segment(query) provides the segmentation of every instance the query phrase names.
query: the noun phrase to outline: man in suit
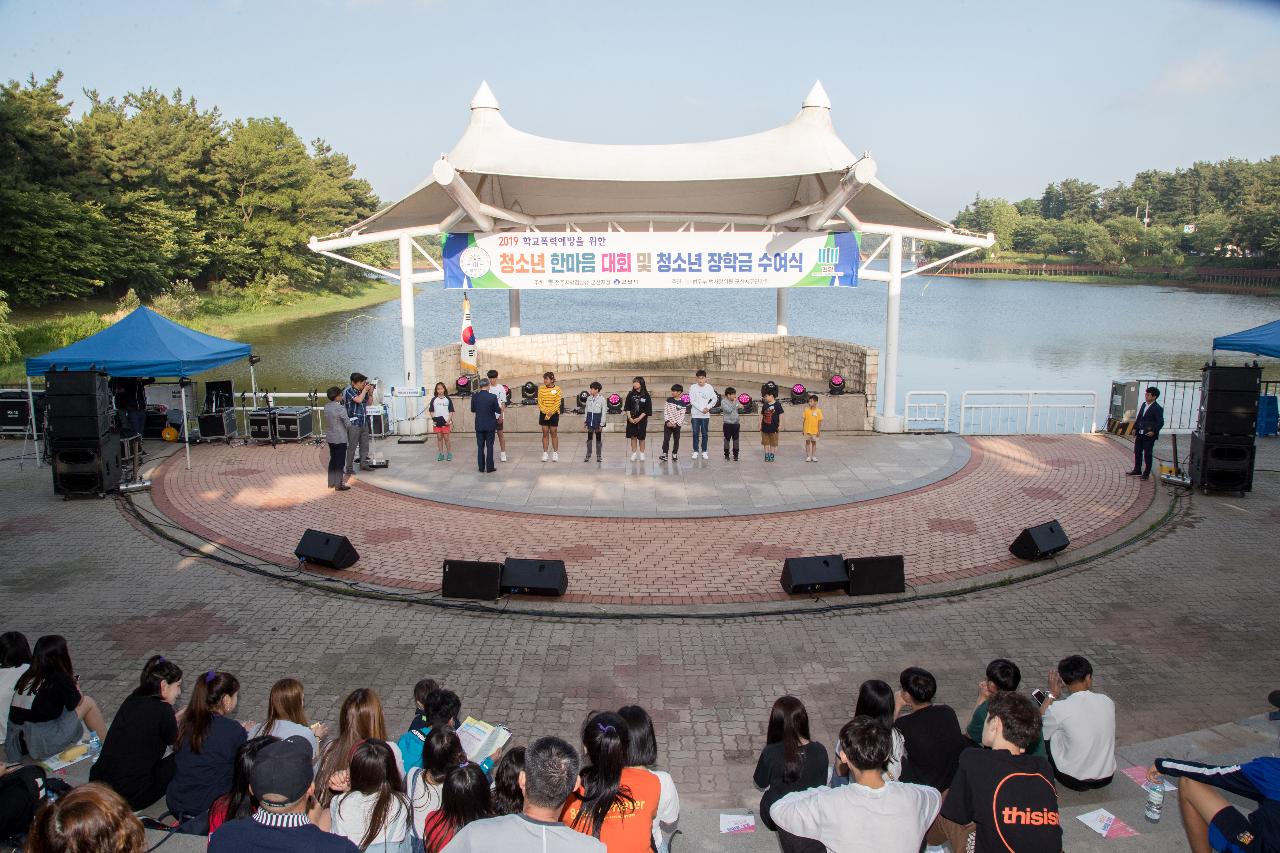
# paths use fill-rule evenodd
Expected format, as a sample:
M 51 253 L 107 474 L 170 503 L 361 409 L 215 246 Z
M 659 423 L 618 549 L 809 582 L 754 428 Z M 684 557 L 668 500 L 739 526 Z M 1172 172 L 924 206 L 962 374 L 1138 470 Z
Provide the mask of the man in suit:
M 478 381 L 478 392 L 473 395 L 471 401 L 471 410 L 474 414 L 477 449 L 478 468 L 481 473 L 491 473 L 496 471 L 494 463 L 494 441 L 501 409 L 497 396 L 489 390 L 489 381 L 487 377 L 481 377 Z
M 1152 467 L 1154 446 L 1164 425 L 1163 409 L 1156 401 L 1160 393 L 1158 387 L 1152 386 L 1146 389 L 1145 400 L 1139 409 L 1134 424 L 1134 467 L 1127 475 L 1132 476 L 1141 476 L 1142 481 L 1149 479 Z

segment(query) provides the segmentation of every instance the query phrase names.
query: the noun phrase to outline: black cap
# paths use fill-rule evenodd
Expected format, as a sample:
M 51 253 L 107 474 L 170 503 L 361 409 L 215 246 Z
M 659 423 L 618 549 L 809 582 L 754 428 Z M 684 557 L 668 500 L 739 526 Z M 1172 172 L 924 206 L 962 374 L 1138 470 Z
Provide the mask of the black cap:
M 310 743 L 302 736 L 292 736 L 283 740 L 266 745 L 257 754 L 250 776 L 250 784 L 254 794 L 264 805 L 277 807 L 290 805 L 301 799 L 313 782 L 312 749 Z

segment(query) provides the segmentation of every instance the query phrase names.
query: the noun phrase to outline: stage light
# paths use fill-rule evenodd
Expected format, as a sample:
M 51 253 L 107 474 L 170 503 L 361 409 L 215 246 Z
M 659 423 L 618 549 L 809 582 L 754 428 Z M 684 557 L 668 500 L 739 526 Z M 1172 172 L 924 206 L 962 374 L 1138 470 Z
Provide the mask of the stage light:
M 738 395 L 738 401 L 740 405 L 740 412 L 744 414 L 750 414 L 754 413 L 754 405 L 753 398 L 749 394 L 744 392 Z
M 795 383 L 791 388 L 791 401 L 793 405 L 804 405 L 807 401 L 807 391 L 806 386 L 801 383 Z
M 845 393 L 845 381 L 843 376 L 837 373 L 832 375 L 829 380 L 829 393 L 832 395 L 839 395 Z
M 455 381 L 456 393 L 460 396 L 469 396 L 472 390 L 472 381 L 470 377 L 466 375 L 460 375 Z
M 607 411 L 610 414 L 620 414 L 622 411 L 623 400 L 621 396 L 616 393 L 611 393 L 606 397 Z
M 691 406 L 691 396 L 687 393 L 683 393 L 679 399 L 680 403 L 688 410 Z
M 579 392 L 576 399 L 577 401 L 577 406 L 574 413 L 580 413 L 585 412 L 585 407 L 590 395 L 587 389 Z
M 521 402 L 522 405 L 536 405 L 537 401 L 537 387 L 534 382 L 528 381 L 521 386 L 522 397 Z
M 771 380 L 764 383 L 761 387 L 761 397 L 763 398 L 766 394 L 770 394 L 774 396 L 775 400 L 778 398 L 778 393 L 779 389 L 777 383 Z

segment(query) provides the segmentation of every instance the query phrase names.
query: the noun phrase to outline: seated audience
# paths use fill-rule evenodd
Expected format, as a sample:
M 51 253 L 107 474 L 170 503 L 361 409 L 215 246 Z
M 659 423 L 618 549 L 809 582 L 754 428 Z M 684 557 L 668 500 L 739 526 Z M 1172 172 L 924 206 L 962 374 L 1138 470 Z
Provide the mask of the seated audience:
M 902 761 L 905 754 L 905 739 L 900 731 L 893 726 L 896 707 L 894 691 L 888 683 L 876 678 L 862 682 L 855 709 L 855 717 L 868 717 L 881 721 L 891 732 L 890 753 L 883 776 L 888 781 L 897 781 L 901 775 Z M 830 784 L 834 788 L 850 783 L 852 779 L 849 767 L 837 757 Z M 840 747 L 837 741 L 837 756 Z
M 231 787 L 229 792 L 216 799 L 210 809 L 209 824 L 210 836 L 224 823 L 250 816 L 257 810 L 259 803 L 250 790 L 251 773 L 258 754 L 266 745 L 277 742 L 281 739 L 270 735 L 250 738 L 237 749 Z
M 1056 670 L 1050 673 L 1049 696 L 1040 708 L 1043 719 L 1043 737 L 1047 747 L 1047 754 L 1058 782 L 1073 790 L 1082 791 L 1100 788 L 1110 784 L 1116 768 L 1115 751 L 1115 704 L 1109 697 L 1092 691 L 1093 681 L 1091 664 L 1086 658 L 1075 654 L 1060 661 Z
M 404 757 L 406 772 L 415 767 L 421 767 L 422 748 L 426 737 L 435 726 L 448 725 L 456 729 L 461 706 L 460 698 L 452 691 L 440 689 L 433 680 L 425 679 L 415 684 L 415 714 L 409 728 L 397 741 L 399 751 Z
M 843 853 L 915 853 L 920 850 L 926 832 L 938 814 L 942 796 L 932 787 L 888 780 L 883 771 L 890 757 L 893 742 L 891 726 L 878 719 L 859 715 L 841 729 L 837 754 L 840 762 L 851 769 L 852 783 L 838 788 L 819 787 L 787 794 L 771 805 L 770 814 L 775 824 L 795 836 L 816 840 L 828 850 Z
M 338 735 L 323 751 L 317 776 L 317 799 L 320 804 L 327 807 L 334 794 L 349 790 L 349 764 L 352 753 L 358 743 L 368 739 L 386 740 L 386 728 L 382 705 L 377 693 L 369 688 L 359 688 L 351 692 L 344 701 L 340 710 Z M 390 744 L 399 767 L 403 767 L 403 760 L 396 745 Z
M 900 690 L 897 695 L 899 714 L 893 725 L 904 735 L 906 753 L 902 766 L 901 781 L 928 785 L 944 793 L 950 785 L 961 753 L 969 745 L 962 733 L 954 709 L 944 704 L 932 703 L 938 686 L 932 673 L 918 667 L 909 667 L 900 674 Z M 900 712 L 908 706 L 912 709 L 904 715 Z
M 245 851 L 296 851 L 300 853 L 357 853 L 358 848 L 349 839 L 325 831 L 311 822 L 308 812 L 309 802 L 315 790 L 310 744 L 304 738 L 292 737 L 266 745 L 259 751 L 250 776 L 250 792 L 258 799 L 259 807 L 252 815 L 225 823 L 210 837 L 208 853 L 241 853 Z
M 654 769 L 653 765 L 657 762 L 656 734 L 649 714 L 641 706 L 631 705 L 619 709 L 618 714 L 627 725 L 629 742 L 627 762 L 628 767 L 648 770 L 658 778 L 660 785 L 660 793 L 652 832 L 654 848 L 659 853 L 665 853 L 669 848 L 670 838 L 674 835 L 679 817 L 680 803 L 674 781 L 668 772 Z
M 48 803 L 38 812 L 28 837 L 26 851 L 32 853 L 140 853 L 147 850 L 144 827 L 121 796 L 105 785 L 90 783 L 75 788 L 55 802 Z
M 772 708 L 766 736 L 766 745 L 758 760 L 754 775 L 756 787 L 766 789 L 760 801 L 759 811 L 762 821 L 769 830 L 777 832 L 779 843 L 784 853 L 821 853 L 823 845 L 810 839 L 797 837 L 776 825 L 770 815 L 771 805 L 787 794 L 824 785 L 827 780 L 828 758 L 826 749 L 819 743 L 811 741 L 807 711 L 800 700 L 792 696 L 784 696 L 776 700 Z
M 429 815 L 425 823 L 422 840 L 425 853 L 441 853 L 460 829 L 475 821 L 493 817 L 491 794 L 488 780 L 478 764 L 465 760 L 447 774 L 442 790 L 440 807 Z
M 1192 853 L 1208 853 L 1215 851 L 1273 853 L 1280 848 L 1280 757 L 1260 757 L 1239 765 L 1216 766 L 1178 758 L 1158 758 L 1148 771 L 1148 781 L 1159 785 L 1165 776 L 1179 777 L 1178 799 L 1183 828 Z M 1260 807 L 1248 816 L 1241 813 L 1215 789 L 1221 789 L 1238 796 L 1259 802 Z M 1273 704 L 1280 705 L 1274 691 L 1270 696 Z
M 323 724 L 312 725 L 308 720 L 304 705 L 305 694 L 301 682 L 292 678 L 285 678 L 276 682 L 270 690 L 267 718 L 251 732 L 250 737 L 268 735 L 281 739 L 293 736 L 303 737 L 312 745 L 314 757 L 318 760 L 319 754 L 318 739 L 328 732 Z
M 1020 685 L 1021 675 L 1019 667 L 1010 660 L 1000 658 L 992 661 L 986 666 L 985 679 L 978 684 L 978 699 L 973 713 L 965 731 L 966 736 L 974 745 L 980 745 L 989 699 L 997 693 L 1016 691 Z M 1028 752 L 1037 755 L 1045 755 L 1044 740 L 1038 737 Z
M 955 851 L 965 851 L 969 833 L 975 835 L 974 853 L 993 853 L 1013 850 L 1022 853 L 1058 853 L 1063 849 L 1059 807 L 1048 760 L 1025 752 L 1040 732 L 1040 718 L 1032 699 L 1015 692 L 999 692 L 989 700 L 981 748 L 967 748 L 961 756 L 955 777 L 945 798 L 935 834 L 929 841 L 937 843 L 943 835 Z
M 332 832 L 350 839 L 365 853 L 410 853 L 414 849 L 413 828 L 409 805 L 400 771 L 389 745 L 381 740 L 367 740 L 357 746 L 350 761 L 350 791 L 335 796 L 330 807 Z
M 580 771 L 580 786 L 567 800 L 561 819 L 573 829 L 601 840 L 610 853 L 644 853 L 651 849 L 653 824 L 660 795 L 660 781 L 648 770 L 628 766 L 629 730 L 625 721 L 615 713 L 603 712 L 592 716 L 583 728 L 582 741 L 589 765 Z
M 0 635 L 0 745 L 5 743 L 9 713 L 16 683 L 27 670 L 31 662 L 31 652 L 26 636 L 19 632 L 11 631 Z
M 554 736 L 536 739 L 525 751 L 524 766 L 518 777 L 523 797 L 523 812 L 476 821 L 462 828 L 446 848 L 446 853 L 596 853 L 605 853 L 606 847 L 601 841 L 568 828 L 559 819 L 569 798 L 578 786 L 580 765 L 578 755 L 570 744 Z
M 110 726 L 99 757 L 90 769 L 89 780 L 107 784 L 127 800 L 133 810 L 145 809 L 163 797 L 176 769 L 174 756 L 166 753 L 176 744 L 178 727 L 174 705 L 181 695 L 182 669 L 157 654 L 148 660 L 141 675 L 139 687 L 122 703 Z
M 523 793 L 518 780 L 525 768 L 525 747 L 515 747 L 506 749 L 495 768 L 493 782 L 493 807 L 495 816 L 518 814 L 522 813 L 524 806 Z
M 106 723 L 96 702 L 80 691 L 65 638 L 60 635 L 48 635 L 38 638 L 31 656 L 31 666 L 17 679 L 9 711 L 9 722 L 5 745 L 6 760 L 14 764 L 27 755 L 39 761 L 56 755 L 81 740 L 86 725 L 101 740 L 105 740 L 107 733 Z
M 422 749 L 422 766 L 409 771 L 407 785 L 408 797 L 412 806 L 413 817 L 418 838 L 422 838 L 426 820 L 434 812 L 440 808 L 443 784 L 450 771 L 468 759 L 452 726 L 436 726 L 428 735 Z
M 238 705 L 239 682 L 233 674 L 211 670 L 197 677 L 188 703 L 179 725 L 175 761 L 175 773 L 167 789 L 166 802 L 169 810 L 183 826 L 180 831 L 192 834 L 208 834 L 209 811 L 215 800 L 231 789 L 237 751 L 247 739 L 245 728 L 231 717 Z

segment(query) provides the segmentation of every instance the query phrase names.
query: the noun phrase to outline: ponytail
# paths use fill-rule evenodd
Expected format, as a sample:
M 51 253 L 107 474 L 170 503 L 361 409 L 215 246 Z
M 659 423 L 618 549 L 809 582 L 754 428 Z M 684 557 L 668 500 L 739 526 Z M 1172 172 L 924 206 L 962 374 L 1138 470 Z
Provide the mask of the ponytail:
M 621 774 L 627 763 L 629 747 L 629 732 L 626 722 L 616 713 L 604 712 L 595 715 L 589 719 L 583 731 L 582 740 L 590 765 L 581 771 L 583 794 L 578 813 L 574 818 L 572 828 L 599 838 L 605 820 L 611 809 L 616 807 L 625 815 L 636 811 L 637 805 L 629 789 L 621 784 Z
M 139 687 L 135 690 L 133 695 L 142 697 L 149 696 L 160 696 L 161 684 L 172 684 L 181 680 L 183 675 L 181 668 L 161 655 L 155 655 L 149 659 L 144 666 L 140 679 Z
M 225 697 L 236 695 L 239 691 L 239 683 L 235 676 L 229 673 L 210 670 L 197 678 L 179 728 L 178 741 L 180 747 L 185 740 L 192 753 L 198 754 L 216 713 L 215 709 Z

